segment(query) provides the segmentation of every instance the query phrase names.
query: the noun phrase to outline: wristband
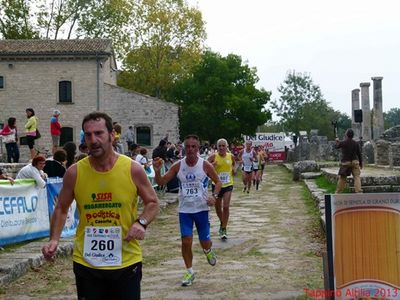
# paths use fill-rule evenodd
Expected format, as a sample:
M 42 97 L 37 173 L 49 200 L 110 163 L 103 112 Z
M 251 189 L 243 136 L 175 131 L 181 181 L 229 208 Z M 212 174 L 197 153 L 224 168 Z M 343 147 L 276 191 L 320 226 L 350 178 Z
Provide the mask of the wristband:
M 139 218 L 135 221 L 138 223 L 145 229 L 147 228 L 148 222 L 146 219 L 142 218 Z

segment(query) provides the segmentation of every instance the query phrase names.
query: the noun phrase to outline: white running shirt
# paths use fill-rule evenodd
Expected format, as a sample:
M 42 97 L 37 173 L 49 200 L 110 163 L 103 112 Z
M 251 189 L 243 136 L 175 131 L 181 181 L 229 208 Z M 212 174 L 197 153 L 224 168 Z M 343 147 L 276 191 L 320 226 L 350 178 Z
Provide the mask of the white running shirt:
M 195 166 L 191 167 L 186 164 L 185 157 L 180 162 L 180 167 L 177 176 L 179 180 L 179 212 L 184 213 L 195 213 L 203 211 L 209 211 L 209 206 L 207 205 L 208 193 L 208 181 L 209 179 L 203 169 L 204 161 L 200 156 Z
M 249 172 L 253 170 L 253 165 L 252 160 L 254 156 L 254 154 L 253 150 L 250 150 L 250 152 L 247 152 L 245 148 L 242 155 L 243 166 L 243 170 L 247 172 Z

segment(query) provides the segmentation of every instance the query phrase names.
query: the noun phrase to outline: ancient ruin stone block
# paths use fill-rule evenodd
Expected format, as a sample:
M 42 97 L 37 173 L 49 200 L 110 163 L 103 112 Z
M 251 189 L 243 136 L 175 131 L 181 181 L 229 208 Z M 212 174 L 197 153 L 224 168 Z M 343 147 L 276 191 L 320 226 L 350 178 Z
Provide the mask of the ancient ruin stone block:
M 388 165 L 390 164 L 389 157 L 389 150 L 390 142 L 389 142 L 385 140 L 378 140 L 376 143 L 375 160 L 376 164 L 381 165 Z

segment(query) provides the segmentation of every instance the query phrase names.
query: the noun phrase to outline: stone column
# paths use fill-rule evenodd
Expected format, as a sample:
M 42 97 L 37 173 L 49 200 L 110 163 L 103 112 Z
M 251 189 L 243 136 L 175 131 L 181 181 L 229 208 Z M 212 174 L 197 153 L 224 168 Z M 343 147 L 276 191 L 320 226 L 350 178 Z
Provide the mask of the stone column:
M 351 96 L 352 100 L 352 128 L 354 132 L 354 137 L 355 139 L 359 139 L 359 137 L 361 134 L 361 124 L 355 122 L 354 110 L 359 110 L 360 108 L 360 89 L 353 89 L 352 92 Z
M 363 115 L 362 130 L 362 134 L 363 140 L 364 142 L 372 140 L 371 139 L 371 115 L 370 108 L 369 89 L 370 83 L 368 82 L 363 82 L 365 83 L 360 83 L 361 91 L 361 102 Z
M 372 130 L 373 136 L 371 137 L 375 140 L 377 140 L 384 131 L 383 105 L 382 104 L 382 81 L 383 77 L 372 77 L 373 83 L 373 111 Z

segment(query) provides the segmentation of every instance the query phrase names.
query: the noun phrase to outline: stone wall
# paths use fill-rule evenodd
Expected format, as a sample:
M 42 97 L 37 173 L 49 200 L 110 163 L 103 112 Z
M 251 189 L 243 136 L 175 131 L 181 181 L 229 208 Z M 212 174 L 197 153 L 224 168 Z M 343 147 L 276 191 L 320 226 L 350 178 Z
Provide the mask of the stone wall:
M 110 112 L 114 120 L 119 122 L 125 130 L 129 125 L 138 126 L 150 126 L 152 139 L 150 149 L 158 146 L 159 141 L 168 134 L 169 140 L 174 143 L 179 140 L 179 129 L 178 106 L 174 104 L 152 97 L 134 92 L 123 88 L 111 85 L 105 84 L 104 95 L 105 110 Z
M 389 150 L 390 142 L 389 142 L 385 140 L 377 140 L 375 144 L 375 163 L 378 165 L 389 165 Z
M 26 121 L 26 116 L 25 109 L 29 107 L 34 109 L 39 120 L 39 126 L 42 136 L 39 142 L 47 145 L 51 145 L 51 138 L 49 130 L 50 119 L 55 108 L 61 111 L 60 121 L 63 126 L 74 128 L 74 141 L 78 142 L 79 138 L 80 124 L 85 114 L 96 109 L 97 90 L 96 87 L 96 66 L 95 62 L 87 60 L 64 61 L 60 60 L 54 60 L 44 61 L 39 60 L 37 61 L 21 61 L 13 62 L 13 68 L 9 70 L 7 62 L 0 62 L 0 74 L 5 75 L 5 89 L 0 92 L 0 119 L 3 123 L 11 116 L 16 117 L 20 137 L 24 132 L 24 125 Z M 73 102 L 65 104 L 58 102 L 58 82 L 62 80 L 68 80 L 72 81 L 72 96 Z
M 178 107 L 174 104 L 163 101 L 155 98 L 124 90 L 110 84 L 115 82 L 115 76 L 110 59 L 102 61 L 99 74 L 99 90 L 97 86 L 97 63 L 95 59 L 75 59 L 54 59 L 20 60 L 16 59 L 11 61 L 4 60 L 0 61 L 0 73 L 5 79 L 5 88 L 0 91 L 0 122 L 5 123 L 10 116 L 16 117 L 19 136 L 24 136 L 24 125 L 26 121 L 26 108 L 30 107 L 34 109 L 39 120 L 39 127 L 42 137 L 35 141 L 35 147 L 42 152 L 46 149 L 51 149 L 50 121 L 54 108 L 61 111 L 60 120 L 62 126 L 71 128 L 73 132 L 73 141 L 78 144 L 79 140 L 82 119 L 86 114 L 96 110 L 99 104 L 100 111 L 108 112 L 114 120 L 121 123 L 124 131 L 129 126 L 148 125 L 152 130 L 152 147 L 158 145 L 159 140 L 168 133 L 171 141 L 176 142 L 179 138 Z M 58 84 L 60 80 L 67 80 L 72 82 L 72 103 L 59 103 Z M 29 148 L 25 145 L 20 146 L 21 162 L 26 162 L 29 158 Z M 99 92 L 99 103 L 96 100 Z
M 387 130 L 382 134 L 380 140 L 376 141 L 374 149 L 375 151 L 375 163 L 379 165 L 388 165 L 392 167 L 395 166 L 400 166 L 400 124 Z
M 395 142 L 397 143 L 391 143 L 389 147 L 389 159 L 390 165 L 391 167 L 396 166 L 400 166 L 400 142 Z
M 385 131 L 380 137 L 380 139 L 381 139 L 392 142 L 400 142 L 400 125 L 397 125 Z
M 364 164 L 374 164 L 375 162 L 375 154 L 374 144 L 370 141 L 369 141 L 363 144 L 362 151 L 363 160 Z
M 340 159 L 340 151 L 335 148 L 335 141 L 328 141 L 328 138 L 325 136 L 317 136 L 318 130 L 311 130 L 310 135 L 310 139 L 304 139 L 300 140 L 299 146 L 295 150 L 295 154 L 294 156 L 296 161 L 308 160 L 323 161 L 336 161 Z

